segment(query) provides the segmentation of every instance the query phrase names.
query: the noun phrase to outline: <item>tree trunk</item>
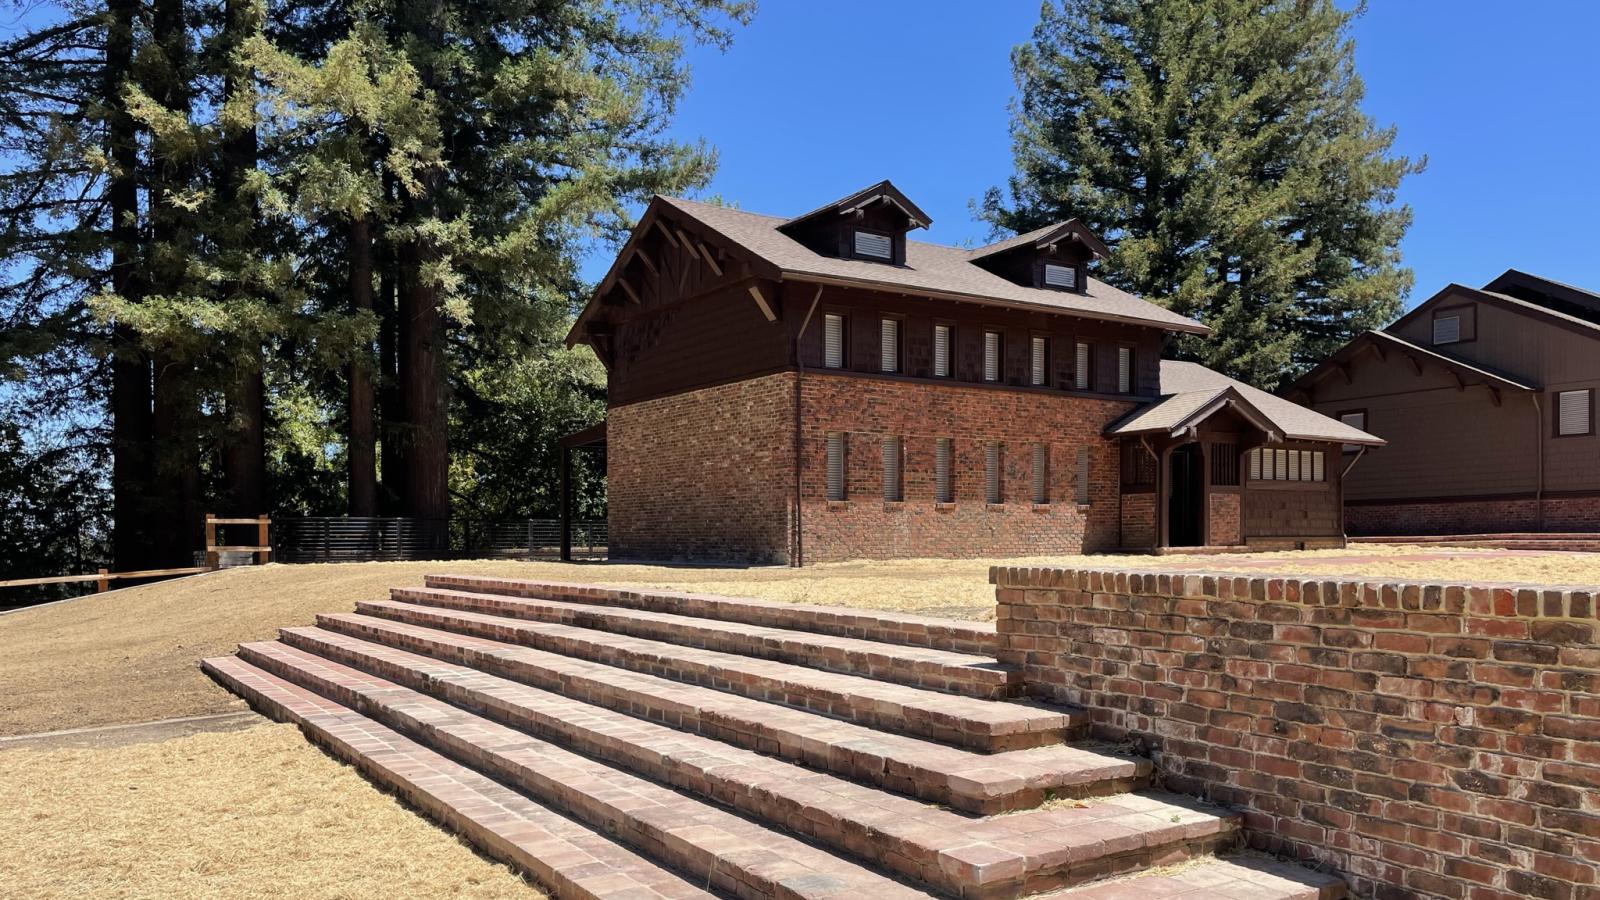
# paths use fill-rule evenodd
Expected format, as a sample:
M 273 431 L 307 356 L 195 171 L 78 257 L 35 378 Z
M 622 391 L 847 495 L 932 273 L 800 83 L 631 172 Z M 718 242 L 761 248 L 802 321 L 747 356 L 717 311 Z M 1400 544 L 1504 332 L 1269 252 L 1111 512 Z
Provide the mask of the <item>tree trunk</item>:
M 265 500 L 265 449 L 263 419 L 265 400 L 264 380 L 258 360 L 255 365 L 239 373 L 227 396 L 227 426 L 223 444 L 222 461 L 224 484 L 223 514 L 234 517 L 254 517 L 267 511 Z
M 374 426 L 374 400 L 369 347 L 363 346 L 348 367 L 348 389 L 349 440 L 347 453 L 349 516 L 368 517 L 376 514 L 376 468 Z M 350 295 L 352 308 L 358 312 L 373 310 L 372 275 L 372 244 L 369 220 L 360 216 L 351 222 L 349 231 Z
M 446 388 L 443 363 L 444 339 L 439 287 L 426 281 L 420 273 L 438 252 L 426 238 L 410 242 L 402 252 L 406 278 L 400 301 L 400 379 L 405 425 L 407 432 L 405 490 L 403 497 L 404 515 L 419 519 L 442 520 L 449 516 L 447 486 L 448 464 Z
M 383 261 L 380 278 L 379 389 L 381 393 L 381 464 L 384 513 L 391 515 L 400 515 L 405 481 L 405 435 L 403 427 L 404 416 L 398 376 L 398 338 L 399 330 L 398 297 L 401 272 L 395 242 L 387 234 L 380 244 Z M 394 177 L 386 172 L 383 179 L 386 199 L 396 200 L 397 188 Z
M 120 323 L 113 326 L 111 411 L 113 458 L 113 566 L 115 571 L 131 571 L 149 567 L 152 555 L 145 493 L 151 477 L 151 366 L 133 329 Z M 113 0 L 107 5 L 110 16 L 106 41 L 106 79 L 103 97 L 110 111 L 107 136 L 108 156 L 114 168 L 108 183 L 111 246 L 110 287 L 127 302 L 137 302 L 138 208 L 136 125 L 123 104 L 122 91 L 132 72 L 134 19 L 138 8 L 137 0 Z

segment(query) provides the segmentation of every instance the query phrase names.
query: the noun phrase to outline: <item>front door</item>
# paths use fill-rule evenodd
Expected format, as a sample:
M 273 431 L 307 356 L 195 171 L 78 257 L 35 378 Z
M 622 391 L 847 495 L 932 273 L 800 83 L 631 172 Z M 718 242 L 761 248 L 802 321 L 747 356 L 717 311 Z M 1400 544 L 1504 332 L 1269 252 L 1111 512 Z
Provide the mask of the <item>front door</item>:
M 1200 546 L 1204 544 L 1204 479 L 1203 456 L 1198 443 L 1191 443 L 1173 449 L 1170 456 L 1168 511 L 1168 546 L 1179 547 Z

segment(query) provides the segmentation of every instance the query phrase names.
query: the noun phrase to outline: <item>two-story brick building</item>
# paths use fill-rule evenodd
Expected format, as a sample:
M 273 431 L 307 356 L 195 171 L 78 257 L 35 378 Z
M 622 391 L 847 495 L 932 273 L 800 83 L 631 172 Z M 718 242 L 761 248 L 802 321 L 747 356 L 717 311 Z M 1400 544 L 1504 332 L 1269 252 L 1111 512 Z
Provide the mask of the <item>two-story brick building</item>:
M 1091 269 L 1106 247 L 1076 219 L 973 250 L 910 241 L 906 235 L 930 220 L 887 180 L 795 218 L 779 218 L 679 199 L 655 198 L 569 334 L 569 344 L 590 344 L 609 371 L 609 405 L 606 426 L 610 542 L 613 558 L 679 558 L 798 563 L 854 558 L 1020 555 L 1197 545 L 1298 546 L 1342 543 L 1340 445 L 1382 443 L 1364 432 L 1199 367 L 1160 359 L 1167 335 L 1207 333 L 1205 326 L 1094 279 Z
M 1600 440 L 1595 431 L 1595 395 L 1600 386 L 1600 295 L 1511 269 L 1480 289 L 1451 284 L 1384 329 L 1359 336 L 1290 386 L 1285 396 L 1385 438 L 1387 446 L 1364 459 L 1345 486 L 1350 533 L 1400 535 L 1540 531 L 1600 532 Z

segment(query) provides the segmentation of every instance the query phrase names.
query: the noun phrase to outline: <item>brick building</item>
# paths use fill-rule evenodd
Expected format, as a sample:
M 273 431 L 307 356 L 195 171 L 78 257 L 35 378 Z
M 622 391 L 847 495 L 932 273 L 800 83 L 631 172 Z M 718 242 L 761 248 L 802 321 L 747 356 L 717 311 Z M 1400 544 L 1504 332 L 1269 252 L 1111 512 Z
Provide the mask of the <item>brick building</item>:
M 1511 269 L 1480 289 L 1451 284 L 1385 329 L 1360 335 L 1290 386 L 1285 396 L 1382 437 L 1388 445 L 1368 455 L 1352 472 L 1346 490 L 1346 514 L 1351 534 L 1467 534 L 1491 532 L 1600 532 L 1600 440 L 1595 431 L 1595 395 L 1600 386 L 1600 295 Z
M 1207 333 L 1205 326 L 1096 280 L 1090 270 L 1107 248 L 1076 219 L 973 250 L 910 241 L 906 235 L 930 220 L 887 180 L 795 218 L 778 218 L 679 199 L 655 198 L 567 338 L 592 347 L 609 371 L 609 406 L 605 430 L 612 557 L 796 563 L 856 558 L 1019 555 L 1203 545 L 1273 547 L 1342 544 L 1341 445 L 1381 445 L 1373 436 L 1195 365 L 1160 359 L 1168 335 Z

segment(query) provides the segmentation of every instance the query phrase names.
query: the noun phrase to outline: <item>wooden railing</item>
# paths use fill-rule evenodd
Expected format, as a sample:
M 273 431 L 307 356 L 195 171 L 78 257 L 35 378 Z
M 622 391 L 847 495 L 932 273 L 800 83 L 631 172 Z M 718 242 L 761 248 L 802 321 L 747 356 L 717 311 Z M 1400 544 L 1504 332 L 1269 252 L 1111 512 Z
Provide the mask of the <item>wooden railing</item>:
M 269 561 L 271 556 L 270 535 L 271 519 L 264 515 L 253 518 L 223 518 L 208 514 L 205 519 L 205 553 L 203 566 L 144 570 L 124 572 L 111 572 L 105 568 L 99 568 L 96 574 L 55 576 L 4 580 L 0 580 L 0 588 L 23 587 L 59 584 L 94 583 L 96 593 L 107 591 L 111 581 L 149 578 L 172 577 L 205 573 L 219 568 L 221 554 L 227 552 L 245 552 L 254 554 L 259 565 Z M 219 527 L 256 525 L 257 543 L 248 545 L 218 544 Z
M 164 577 L 198 574 L 210 571 L 207 567 L 188 567 L 112 573 L 101 567 L 96 574 L 82 575 L 55 576 L 5 580 L 0 582 L 0 588 L 96 582 L 96 592 L 103 592 L 109 589 L 109 581 L 118 580 Z
M 224 552 L 244 552 L 255 553 L 257 564 L 266 564 L 271 558 L 270 536 L 271 519 L 266 514 L 253 518 L 221 518 L 208 514 L 205 523 L 205 537 L 206 541 L 205 562 L 209 569 L 219 568 L 219 555 Z M 255 545 L 227 545 L 218 543 L 218 529 L 223 526 L 243 526 L 246 525 L 257 525 L 257 540 Z

